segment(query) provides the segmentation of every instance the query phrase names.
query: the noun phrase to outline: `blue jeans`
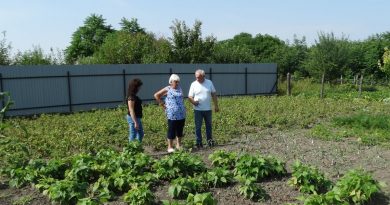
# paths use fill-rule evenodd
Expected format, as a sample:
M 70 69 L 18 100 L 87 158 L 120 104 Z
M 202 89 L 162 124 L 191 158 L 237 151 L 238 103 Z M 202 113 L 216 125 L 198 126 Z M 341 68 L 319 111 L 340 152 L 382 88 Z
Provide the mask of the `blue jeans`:
M 139 124 L 139 129 L 137 130 L 135 129 L 135 125 L 131 117 L 132 116 L 126 115 L 126 118 L 129 125 L 129 141 L 134 141 L 136 138 L 141 143 L 144 136 L 144 132 L 142 124 L 142 122 L 141 118 L 137 118 L 138 126 Z
M 206 135 L 207 141 L 212 139 L 212 111 L 210 110 L 206 111 L 202 111 L 194 110 L 195 124 L 196 142 L 198 144 L 202 144 L 202 132 L 201 127 L 202 129 L 203 118 L 205 122 L 206 131 Z

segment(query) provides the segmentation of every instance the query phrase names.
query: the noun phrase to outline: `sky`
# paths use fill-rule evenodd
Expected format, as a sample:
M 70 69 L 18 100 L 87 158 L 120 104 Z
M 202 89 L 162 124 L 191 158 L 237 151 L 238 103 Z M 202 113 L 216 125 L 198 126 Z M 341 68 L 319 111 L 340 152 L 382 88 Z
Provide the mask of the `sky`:
M 120 21 L 123 17 L 129 19 L 136 18 L 140 26 L 160 37 L 171 37 L 170 27 L 176 19 L 185 22 L 187 26 L 191 28 L 196 20 L 202 21 L 202 37 L 213 36 L 220 40 L 229 39 L 242 32 L 250 33 L 254 36 L 258 34 L 276 36 L 282 40 L 291 42 L 295 36 L 299 39 L 305 37 L 308 45 L 314 44 L 319 32 L 333 33 L 338 37 L 344 36 L 351 40 L 364 40 L 373 35 L 390 31 L 390 0 L 385 0 L 0 0 L 0 32 L 5 31 L 5 40 L 11 44 L 12 52 L 32 50 L 36 46 L 40 46 L 45 52 L 49 52 L 50 48 L 62 50 L 70 45 L 72 35 L 79 27 L 83 25 L 86 18 L 92 14 L 102 15 L 108 25 L 110 25 L 115 29 L 120 29 Z M 0 40 L 4 39 L 1 34 Z

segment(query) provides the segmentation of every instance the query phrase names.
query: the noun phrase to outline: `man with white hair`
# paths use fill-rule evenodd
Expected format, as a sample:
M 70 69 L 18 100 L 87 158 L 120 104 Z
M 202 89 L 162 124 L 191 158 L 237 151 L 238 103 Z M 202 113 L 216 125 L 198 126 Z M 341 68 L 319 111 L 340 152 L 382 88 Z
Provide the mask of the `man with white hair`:
M 205 121 L 206 133 L 207 145 L 210 147 L 215 146 L 215 142 L 212 137 L 212 117 L 211 100 L 213 100 L 214 106 L 214 111 L 217 112 L 219 111 L 218 102 L 215 88 L 211 80 L 206 79 L 204 70 L 198 69 L 195 73 L 196 80 L 192 83 L 190 87 L 188 96 L 189 100 L 193 105 L 195 122 L 196 144 L 197 148 L 203 147 L 202 138 L 202 133 L 201 131 L 203 120 Z

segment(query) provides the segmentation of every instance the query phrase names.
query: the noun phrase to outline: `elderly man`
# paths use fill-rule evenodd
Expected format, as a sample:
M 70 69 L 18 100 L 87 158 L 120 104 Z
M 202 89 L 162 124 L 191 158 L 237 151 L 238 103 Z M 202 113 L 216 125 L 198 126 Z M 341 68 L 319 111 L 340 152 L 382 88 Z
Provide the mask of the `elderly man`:
M 202 140 L 202 134 L 201 130 L 203 121 L 203 118 L 205 122 L 207 143 L 209 147 L 215 146 L 215 142 L 212 137 L 212 121 L 211 100 L 212 98 L 214 105 L 214 109 L 217 113 L 219 110 L 216 92 L 215 88 L 211 80 L 206 79 L 204 70 L 198 69 L 200 70 L 196 70 L 195 75 L 196 80 L 191 84 L 189 91 L 188 97 L 189 101 L 193 104 L 194 111 L 196 138 L 196 144 L 197 148 L 203 147 Z

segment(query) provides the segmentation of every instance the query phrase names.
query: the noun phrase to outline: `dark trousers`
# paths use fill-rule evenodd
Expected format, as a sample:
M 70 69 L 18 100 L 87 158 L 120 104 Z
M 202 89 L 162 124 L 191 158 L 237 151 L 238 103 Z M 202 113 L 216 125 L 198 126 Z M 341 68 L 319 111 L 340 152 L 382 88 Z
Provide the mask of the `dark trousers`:
M 207 140 L 211 140 L 212 138 L 212 111 L 210 110 L 206 111 L 202 111 L 194 110 L 195 125 L 196 141 L 197 144 L 201 144 L 202 142 L 202 129 L 203 118 L 205 122 L 206 132 L 206 136 Z

